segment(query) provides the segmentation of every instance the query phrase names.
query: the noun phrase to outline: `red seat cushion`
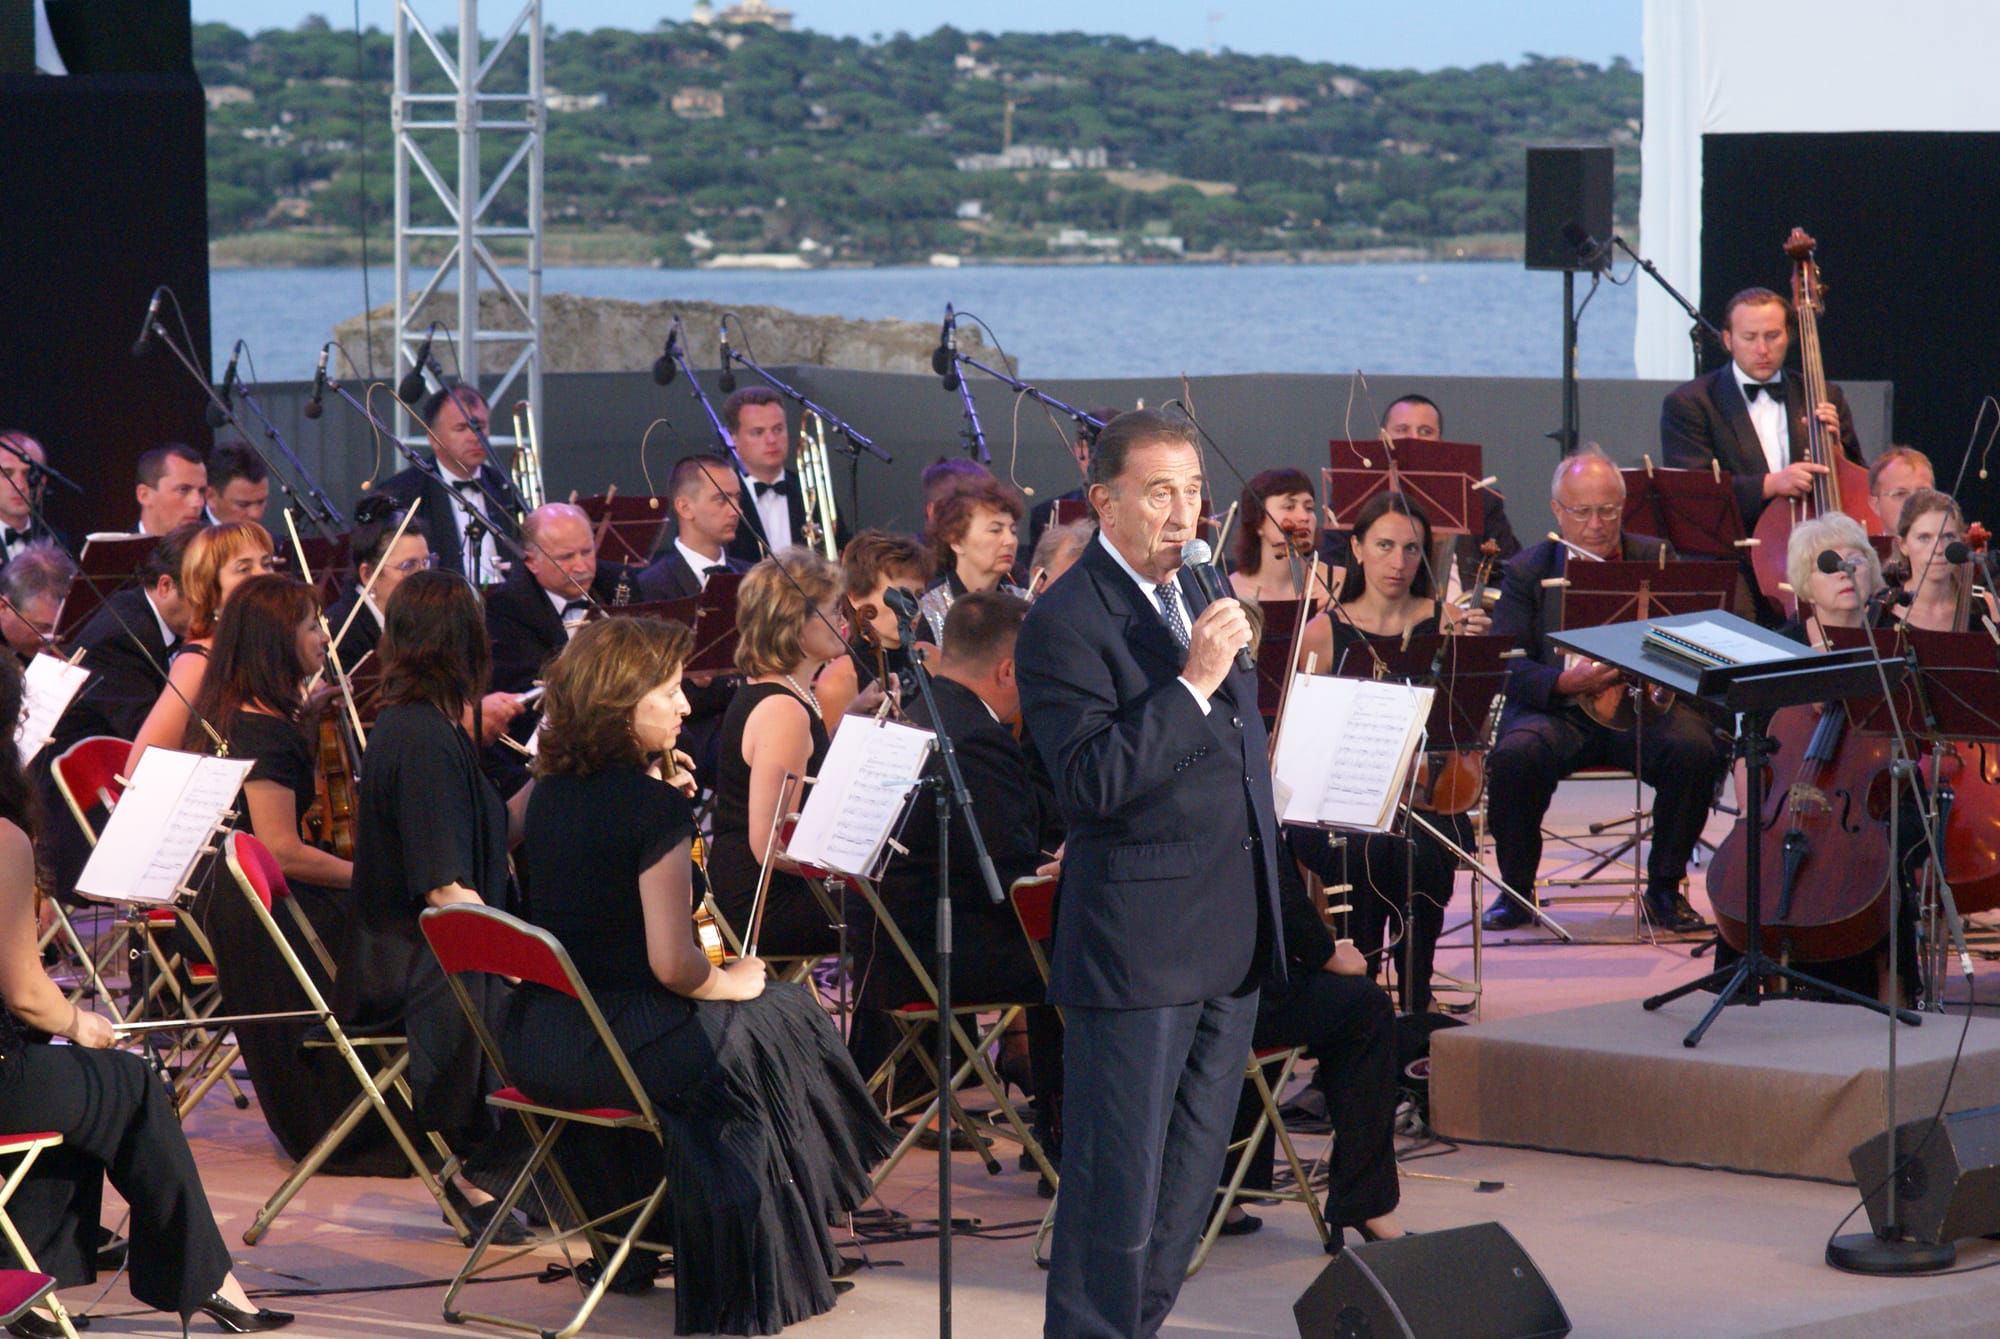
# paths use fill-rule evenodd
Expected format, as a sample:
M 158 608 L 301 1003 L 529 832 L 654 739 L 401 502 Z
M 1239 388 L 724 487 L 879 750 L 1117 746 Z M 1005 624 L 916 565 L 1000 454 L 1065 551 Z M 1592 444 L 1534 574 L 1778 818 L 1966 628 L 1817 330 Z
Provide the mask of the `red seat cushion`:
M 60 1140 L 60 1134 L 53 1132 L 35 1132 L 0 1135 L 0 1153 L 4 1153 L 22 1146 L 48 1140 Z
M 613 1107 L 585 1108 L 567 1108 L 556 1104 L 537 1101 L 515 1087 L 510 1086 L 496 1091 L 489 1096 L 491 1102 L 538 1107 L 571 1112 L 577 1115 L 601 1120 L 628 1120 L 640 1118 L 640 1113 L 628 1109 Z
M 17 1317 L 29 1307 L 53 1290 L 56 1281 L 52 1276 L 28 1270 L 5 1268 L 0 1270 L 0 1317 Z

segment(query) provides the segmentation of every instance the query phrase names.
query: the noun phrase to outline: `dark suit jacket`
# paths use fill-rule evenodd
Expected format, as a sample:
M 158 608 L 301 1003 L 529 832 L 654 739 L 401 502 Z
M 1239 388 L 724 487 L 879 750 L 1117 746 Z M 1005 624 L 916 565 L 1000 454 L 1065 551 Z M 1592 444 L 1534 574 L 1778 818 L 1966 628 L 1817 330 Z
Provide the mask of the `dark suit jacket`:
M 524 566 L 515 567 L 501 584 L 491 589 L 486 596 L 486 619 L 493 657 L 491 690 L 512 693 L 525 692 L 540 675 L 544 666 L 569 640 L 562 619 L 548 595 Z M 590 593 L 606 606 L 614 603 L 620 578 L 630 582 L 629 569 L 619 564 L 599 560 Z
M 1508 661 L 1503 726 L 1521 709 L 1549 712 L 1562 703 L 1554 687 L 1563 670 L 1564 653 L 1546 638 L 1548 633 L 1562 629 L 1562 588 L 1542 586 L 1545 580 L 1562 577 L 1569 552 L 1552 540 L 1545 540 L 1524 550 L 1504 568 L 1501 593 L 1492 613 L 1492 633 L 1512 637 L 1527 656 Z M 1627 532 L 1621 536 L 1621 558 L 1628 561 L 1657 560 L 1663 549 L 1670 560 L 1675 555 L 1665 541 Z
M 1049 994 L 1051 1004 L 1113 1008 L 1156 1007 L 1222 997 L 1283 968 L 1275 857 L 1278 832 L 1255 674 L 1234 669 L 1204 712 L 1179 678 L 1186 657 L 1154 606 L 1099 541 L 1033 605 L 1021 632 L 1015 653 L 1026 725 L 1045 762 L 1068 831 Z M 1188 574 L 1179 583 L 1187 608 L 1196 615 L 1206 603 Z
M 726 557 L 739 560 L 747 567 L 761 560 L 770 547 L 761 516 L 754 502 L 754 481 L 739 471 L 738 476 L 741 489 L 741 516 L 736 534 L 726 549 Z M 785 477 L 788 487 L 787 500 L 793 545 L 806 545 L 804 505 L 796 466 L 788 463 Z M 837 516 L 835 535 L 837 547 L 843 548 L 851 536 L 846 518 Z
M 70 544 L 66 536 L 40 520 L 31 520 L 23 543 L 39 543 L 52 544 L 65 552 L 73 555 L 76 551 Z M 11 559 L 11 553 L 4 547 L 0 547 L 0 567 Z
M 977 693 L 941 676 L 933 681 L 941 719 L 952 741 L 984 839 L 1004 892 L 1015 879 L 1030 876 L 1061 843 L 1062 829 L 1053 794 L 1037 778 L 1026 753 L 1007 726 L 994 719 Z M 934 961 L 937 831 L 933 794 L 920 790 L 899 838 L 906 851 L 893 854 L 879 885 L 879 893 L 917 954 L 928 964 Z M 949 881 L 954 909 L 955 951 L 963 963 L 1013 955 L 1028 963 L 1027 945 L 1010 904 L 990 902 L 963 815 L 954 807 L 951 824 Z M 914 983 L 895 948 L 885 938 L 876 944 L 863 998 L 875 1007 L 890 1007 L 918 996 Z M 911 706 L 911 723 L 927 730 L 934 722 L 920 699 Z M 942 759 L 933 753 L 925 775 L 942 774 Z
M 652 602 L 690 598 L 700 594 L 702 587 L 696 574 L 670 539 L 662 552 L 637 574 L 638 600 Z M 747 572 L 751 565 L 726 550 L 721 564 L 736 573 Z
M 379 489 L 407 507 L 417 497 L 423 500 L 418 516 L 425 526 L 439 567 L 464 575 L 463 515 L 455 494 L 429 471 L 410 466 L 382 483 Z M 496 529 L 496 545 L 503 561 L 519 566 L 519 524 L 525 510 L 508 477 L 490 461 L 481 466 L 479 477 L 488 490 L 505 505 L 501 515 L 488 517 Z M 482 493 L 465 499 L 483 512 L 491 512 L 491 504 Z
M 110 735 L 129 740 L 135 736 L 164 687 L 168 653 L 151 606 L 142 589 L 130 588 L 113 593 L 101 607 L 87 619 L 71 645 L 84 651 L 81 663 L 93 675 L 57 722 L 44 756 L 51 759 L 78 740 L 95 735 Z
M 1770 470 L 1732 364 L 1677 387 L 1663 401 L 1660 431 L 1662 458 L 1668 467 L 1707 469 L 1716 460 L 1732 482 L 1746 531 L 1753 527 L 1765 504 L 1762 479 Z M 1791 461 L 1803 460 L 1808 441 L 1807 420 L 1810 407 L 1804 403 L 1803 384 L 1788 368 L 1782 379 L 1790 426 Z M 1838 385 L 1828 385 L 1829 397 L 1838 410 L 1843 450 L 1856 463 L 1865 464 L 1849 407 Z

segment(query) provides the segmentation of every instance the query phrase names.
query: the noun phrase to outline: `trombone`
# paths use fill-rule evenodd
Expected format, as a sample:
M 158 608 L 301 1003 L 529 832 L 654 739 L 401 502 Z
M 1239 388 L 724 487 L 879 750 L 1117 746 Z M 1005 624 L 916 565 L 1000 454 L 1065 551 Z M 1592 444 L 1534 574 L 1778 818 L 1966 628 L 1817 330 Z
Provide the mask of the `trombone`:
M 516 401 L 512 411 L 516 446 L 510 463 L 509 478 L 525 510 L 531 511 L 540 508 L 546 501 L 540 454 L 535 431 L 533 407 L 527 400 Z
M 807 545 L 830 561 L 838 561 L 837 514 L 833 483 L 830 472 L 824 420 L 817 413 L 806 411 L 799 430 L 801 440 L 797 463 Z

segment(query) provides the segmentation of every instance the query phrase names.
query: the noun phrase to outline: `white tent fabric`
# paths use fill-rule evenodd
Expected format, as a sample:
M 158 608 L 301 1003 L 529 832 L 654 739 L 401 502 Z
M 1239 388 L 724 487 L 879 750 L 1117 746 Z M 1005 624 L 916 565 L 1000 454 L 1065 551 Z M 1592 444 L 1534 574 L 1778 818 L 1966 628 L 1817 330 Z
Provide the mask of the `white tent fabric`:
M 2000 8 L 1990 0 L 1818 0 L 1808 7 L 1747 6 L 1736 0 L 1644 0 L 1643 63 L 1645 78 L 1640 217 L 1641 250 L 1691 299 L 1699 299 L 1703 135 L 1934 131 L 2000 132 L 2000 82 L 1991 69 L 2000 59 Z M 1693 374 L 1686 318 L 1666 294 L 1642 279 L 1638 298 L 1635 363 L 1640 378 L 1681 379 Z

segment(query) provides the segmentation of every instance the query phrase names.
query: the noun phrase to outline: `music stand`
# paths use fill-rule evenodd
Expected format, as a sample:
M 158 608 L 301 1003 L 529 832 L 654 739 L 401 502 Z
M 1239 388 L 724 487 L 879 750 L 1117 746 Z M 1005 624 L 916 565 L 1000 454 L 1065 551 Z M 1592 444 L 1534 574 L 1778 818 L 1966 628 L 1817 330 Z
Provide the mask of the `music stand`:
M 734 673 L 736 669 L 734 658 L 738 643 L 737 610 L 738 589 L 743 573 L 720 572 L 710 575 L 697 601 L 693 623 L 694 645 L 685 669 L 692 673 Z
M 597 541 L 599 560 L 644 566 L 651 559 L 655 542 L 663 525 L 673 514 L 666 499 L 643 495 L 618 495 L 614 489 L 603 494 L 576 499 L 576 504 L 590 521 Z
M 81 553 L 77 555 L 78 572 L 59 610 L 54 637 L 59 642 L 66 640 L 105 602 L 109 595 L 135 579 L 159 542 L 158 535 L 88 535 Z
M 1744 811 L 1754 822 L 1764 809 L 1765 766 L 1774 748 L 1768 732 L 1771 717 L 1780 707 L 1846 699 L 1878 691 L 1882 673 L 1897 682 L 1905 671 L 1897 661 L 1879 667 L 1871 651 L 1815 652 L 1732 614 L 1718 611 L 1623 623 L 1551 636 L 1556 644 L 1700 704 L 1720 716 L 1740 718 L 1735 741 L 1747 775 Z M 1764 978 L 1773 976 L 1918 1025 L 1920 1016 L 1829 984 L 1771 958 L 1762 947 L 1762 843 L 1746 843 L 1746 947 L 1738 962 L 1642 1002 L 1648 1012 L 1698 990 L 1719 986 L 1716 1001 L 1683 1041 L 1694 1048 L 1725 1006 L 1738 1000 L 1753 1007 L 1761 1002 Z M 1708 667 L 1649 644 L 1647 634 L 1655 626 L 1673 627 L 1704 622 L 1721 625 L 1733 634 L 1759 642 L 1769 657 Z
M 1061 526 L 1093 518 L 1087 499 L 1058 498 L 1054 500 L 1052 512 L 1052 525 Z
M 1297 657 L 1296 633 L 1301 625 L 1301 601 L 1291 600 L 1261 601 L 1262 633 L 1257 650 L 1258 709 L 1268 720 L 1276 716 L 1281 704 L 1284 690 L 1295 668 Z
M 1626 488 L 1624 529 L 1666 540 L 1678 554 L 1689 557 L 1737 560 L 1746 537 L 1732 485 L 1715 469 L 1660 469 L 1648 459 L 1644 467 L 1621 469 Z
M 1379 438 L 1362 441 L 1334 440 L 1329 443 L 1330 464 L 1322 476 L 1333 528 L 1350 530 L 1361 506 L 1380 491 L 1401 491 L 1429 518 L 1434 537 L 1483 534 L 1484 525 L 1481 464 L 1482 448 L 1476 444 L 1400 437 L 1387 444 Z

